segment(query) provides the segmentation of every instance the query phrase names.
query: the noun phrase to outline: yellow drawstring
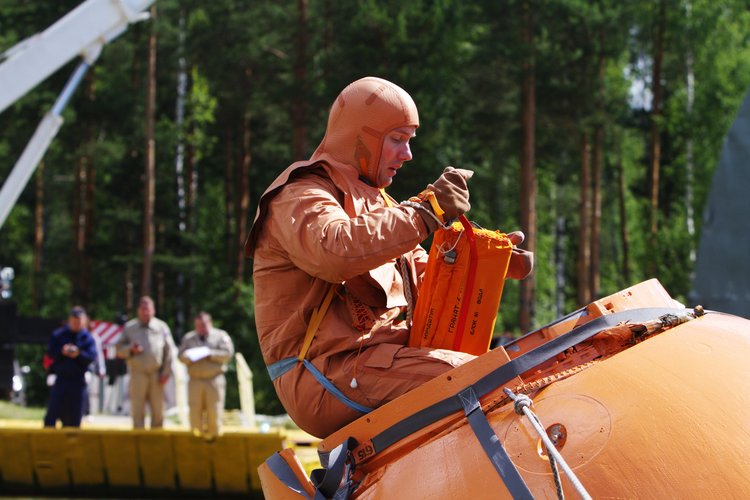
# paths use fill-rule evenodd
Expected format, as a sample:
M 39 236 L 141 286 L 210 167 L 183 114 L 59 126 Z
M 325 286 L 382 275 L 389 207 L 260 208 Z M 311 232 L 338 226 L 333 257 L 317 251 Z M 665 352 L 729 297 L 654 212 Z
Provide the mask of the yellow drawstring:
M 300 361 L 304 360 L 315 334 L 318 330 L 319 326 L 329 307 L 333 297 L 337 284 L 332 283 L 323 301 L 320 306 L 315 308 L 311 317 L 306 333 L 301 350 L 297 358 Z

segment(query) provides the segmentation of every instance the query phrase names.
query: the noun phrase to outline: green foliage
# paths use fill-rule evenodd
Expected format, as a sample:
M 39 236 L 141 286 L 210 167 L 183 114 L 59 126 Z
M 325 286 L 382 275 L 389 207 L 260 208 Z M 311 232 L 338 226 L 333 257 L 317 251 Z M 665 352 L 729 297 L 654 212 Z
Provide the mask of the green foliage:
M 390 191 L 399 200 L 418 192 L 448 164 L 473 169 L 471 218 L 484 227 L 509 231 L 519 229 L 521 63 L 533 55 L 536 98 L 535 156 L 538 196 L 535 325 L 540 325 L 578 307 L 576 265 L 580 219 L 580 138 L 598 125 L 605 127 L 602 181 L 601 294 L 609 294 L 647 278 L 647 263 L 658 262 L 658 277 L 676 298 L 686 297 L 691 285 L 691 254 L 700 234 L 687 234 L 687 143 L 693 145 L 693 208 L 698 225 L 724 136 L 750 83 L 750 11 L 738 0 L 665 0 L 664 111 L 658 119 L 663 148 L 657 251 L 648 244 L 648 175 L 649 111 L 630 98 L 633 89 L 650 86 L 654 27 L 659 2 L 598 0 L 495 1 L 421 0 L 410 2 L 375 0 L 308 2 L 303 81 L 297 80 L 298 2 L 159 0 L 155 20 L 138 24 L 106 47 L 89 77 L 90 95 L 79 88 L 65 114 L 66 122 L 44 159 L 44 231 L 41 274 L 34 276 L 34 191 L 31 182 L 0 232 L 0 264 L 16 268 L 15 295 L 21 314 L 61 317 L 77 293 L 74 228 L 75 166 L 86 156 L 95 168 L 93 233 L 85 251 L 92 280 L 83 300 L 98 320 L 128 311 L 128 293 L 138 295 L 141 263 L 147 37 L 153 28 L 158 38 L 156 133 L 157 172 L 155 290 L 160 316 L 169 322 L 178 337 L 189 329 L 191 316 L 200 309 L 213 313 L 216 324 L 228 331 L 254 371 L 258 411 L 282 411 L 265 370 L 255 331 L 250 263 L 241 278 L 236 275 L 236 213 L 229 212 L 237 187 L 236 166 L 242 152 L 243 123 L 249 127 L 251 209 L 244 217 L 251 221 L 257 199 L 272 179 L 292 161 L 292 117 L 296 106 L 305 103 L 309 154 L 324 134 L 328 108 L 343 86 L 368 74 L 390 79 L 410 92 L 420 109 L 421 125 L 413 144 L 414 159 Z M 70 63 L 0 115 L 0 176 L 4 179 L 72 69 Z M 75 6 L 77 2 L 2 2 L 0 9 L 0 51 L 41 30 Z M 518 334 L 519 285 L 508 281 L 495 332 Z M 530 54 L 520 38 L 523 4 L 531 5 L 535 40 Z M 182 57 L 188 83 L 182 124 L 175 119 Z M 185 194 L 177 193 L 176 150 L 184 145 Z M 692 55 L 696 91 L 688 110 L 687 53 Z M 623 223 L 627 232 L 630 277 L 625 279 Z M 623 169 L 625 220 L 620 215 L 619 169 Z M 39 352 L 18 348 L 25 362 L 34 364 Z M 238 406 L 237 388 L 230 382 L 228 405 Z M 35 398 L 43 399 L 44 387 L 39 386 Z
M 20 366 L 28 366 L 30 369 L 29 373 L 25 375 L 25 390 L 26 404 L 30 406 L 42 407 L 46 407 L 49 393 L 49 388 L 46 382 L 47 373 L 42 366 L 42 359 L 46 346 L 38 345 L 21 345 L 16 346 L 15 356 Z M 43 418 L 43 411 L 39 418 L 40 422 Z M 30 415 L 35 415 L 35 412 Z

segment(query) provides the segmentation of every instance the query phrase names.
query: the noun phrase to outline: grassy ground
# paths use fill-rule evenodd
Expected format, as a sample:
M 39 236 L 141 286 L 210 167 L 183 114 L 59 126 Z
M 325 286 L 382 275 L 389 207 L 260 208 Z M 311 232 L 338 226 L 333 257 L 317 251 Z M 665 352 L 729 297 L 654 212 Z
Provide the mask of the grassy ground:
M 0 401 L 0 419 L 36 420 L 41 420 L 44 418 L 45 410 L 44 408 L 29 407 L 24 407 L 13 404 L 6 401 Z

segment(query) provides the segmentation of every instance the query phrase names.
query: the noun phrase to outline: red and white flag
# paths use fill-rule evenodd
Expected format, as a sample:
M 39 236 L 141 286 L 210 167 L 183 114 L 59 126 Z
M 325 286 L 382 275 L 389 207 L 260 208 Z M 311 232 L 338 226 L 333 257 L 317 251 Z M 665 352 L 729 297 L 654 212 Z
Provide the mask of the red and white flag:
M 101 346 L 104 351 L 107 358 L 111 359 L 115 357 L 115 343 L 119 340 L 124 326 L 118 324 L 104 321 L 91 320 L 89 323 L 89 330 L 92 335 L 98 338 Z

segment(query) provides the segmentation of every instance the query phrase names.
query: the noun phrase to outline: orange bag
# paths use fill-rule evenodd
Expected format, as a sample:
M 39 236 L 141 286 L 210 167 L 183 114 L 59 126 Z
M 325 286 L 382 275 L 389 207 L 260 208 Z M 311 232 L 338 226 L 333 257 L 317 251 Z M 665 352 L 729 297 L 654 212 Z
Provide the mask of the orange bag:
M 464 215 L 448 229 L 437 230 L 429 255 L 425 278 L 420 287 L 409 343 L 413 347 L 428 347 L 448 349 L 479 355 L 488 351 L 493 332 L 512 249 L 512 245 L 506 234 L 496 231 L 474 228 Z

